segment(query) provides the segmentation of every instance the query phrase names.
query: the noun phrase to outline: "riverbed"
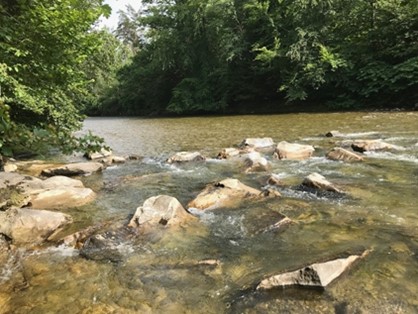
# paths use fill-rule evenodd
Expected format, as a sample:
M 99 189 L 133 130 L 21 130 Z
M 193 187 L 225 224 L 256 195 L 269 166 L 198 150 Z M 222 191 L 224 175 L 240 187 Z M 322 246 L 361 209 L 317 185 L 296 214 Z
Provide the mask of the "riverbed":
M 418 313 L 418 187 L 418 112 L 359 112 L 354 113 L 299 114 L 148 119 L 140 118 L 90 118 L 85 121 L 83 132 L 90 130 L 103 137 L 116 155 L 141 155 L 141 159 L 109 167 L 101 173 L 82 178 L 85 184 L 99 194 L 96 202 L 82 207 L 65 210 L 75 221 L 64 233 L 68 234 L 86 227 L 103 223 L 117 227 L 126 225 L 136 209 L 149 197 L 162 194 L 174 196 L 185 206 L 209 183 L 228 178 L 235 178 L 252 187 L 260 189 L 264 186 L 270 173 L 276 174 L 284 184 L 276 188 L 283 197 L 246 202 L 238 208 L 225 208 L 199 213 L 197 222 L 188 228 L 172 232 L 158 231 L 151 235 L 128 239 L 120 244 L 121 259 L 117 262 L 87 260 L 80 256 L 78 250 L 52 243 L 35 249 L 19 249 L 0 270 L 0 313 Z M 263 292 L 255 291 L 254 285 L 267 276 L 346 254 L 358 253 L 370 249 L 369 254 L 341 277 L 324 290 L 292 288 Z M 245 173 L 234 161 L 214 159 L 222 148 L 236 146 L 247 137 L 271 137 L 276 143 L 283 141 L 314 145 L 315 152 L 312 158 L 303 161 L 277 160 L 270 153 L 265 156 L 271 163 L 271 172 Z M 349 139 L 381 139 L 403 149 L 392 151 L 365 153 L 365 162 L 349 163 L 328 160 L 324 156 L 330 149 Z M 311 172 L 318 172 L 347 192 L 344 197 L 330 197 L 299 190 L 295 188 Z M 178 151 L 198 151 L 208 157 L 207 161 L 182 165 L 165 163 L 167 158 Z M 260 232 L 276 221 L 280 215 L 286 215 L 294 222 L 284 230 L 276 233 Z M 196 262 L 207 259 L 220 261 L 215 267 L 196 266 Z M 335 129 L 345 135 L 340 138 L 328 138 L 323 134 Z M 70 156 L 69 160 L 77 160 L 80 156 Z

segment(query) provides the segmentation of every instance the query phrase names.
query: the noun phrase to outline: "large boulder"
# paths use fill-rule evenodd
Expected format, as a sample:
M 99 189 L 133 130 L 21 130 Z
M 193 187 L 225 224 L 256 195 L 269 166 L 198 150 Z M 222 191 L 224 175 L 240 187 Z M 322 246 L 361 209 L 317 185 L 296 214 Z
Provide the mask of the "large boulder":
M 353 263 L 367 254 L 367 251 L 361 255 L 351 255 L 345 258 L 341 258 L 321 263 L 315 263 L 297 270 L 276 275 L 267 278 L 261 281 L 257 286 L 256 290 L 265 290 L 275 288 L 283 288 L 289 286 L 311 287 L 318 288 L 324 288 L 337 278 L 350 267 Z
M 37 210 L 26 208 L 19 209 L 11 209 L 5 212 L 0 212 L 0 232 L 13 240 L 13 243 L 39 243 L 47 239 L 54 233 L 58 232 L 62 227 L 72 222 L 71 216 L 62 213 L 42 210 Z
M 249 199 L 261 197 L 265 195 L 276 196 L 274 193 L 269 193 L 263 194 L 263 192 L 243 184 L 238 180 L 229 178 L 222 181 L 209 185 L 193 200 L 188 205 L 189 208 L 195 208 L 203 210 L 220 208 L 221 207 L 236 207 L 245 199 Z
M 280 159 L 301 160 L 310 158 L 315 150 L 313 146 L 309 145 L 305 145 L 293 143 L 289 143 L 285 141 L 281 141 L 277 146 L 275 150 L 274 157 Z
M 187 212 L 176 198 L 165 195 L 160 195 L 146 199 L 142 206 L 138 207 L 134 215 L 129 224 L 132 227 L 136 227 L 165 226 L 169 226 L 181 224 L 183 222 L 196 219 L 196 218 Z
M 25 206 L 31 203 L 32 207 L 39 209 L 47 209 L 67 207 L 74 207 L 83 205 L 93 200 L 96 195 L 90 188 L 84 188 L 82 181 L 62 176 L 57 176 L 51 177 L 45 180 L 30 176 L 26 176 L 15 173 L 0 173 L 0 208 L 21 207 Z
M 77 207 L 82 206 L 90 202 L 95 199 L 96 195 L 90 188 L 82 188 L 67 187 L 63 188 L 46 189 L 33 194 L 31 194 L 31 201 L 32 207 L 40 209 L 54 209 L 70 207 Z
M 260 153 L 256 152 L 252 152 L 242 156 L 245 169 L 246 172 L 257 172 L 268 171 L 270 167 L 270 165 L 266 158 L 262 157 Z
M 343 193 L 343 191 L 338 188 L 332 183 L 328 181 L 325 177 L 317 173 L 312 173 L 306 177 L 305 178 L 302 183 L 302 185 L 312 189 L 323 191 L 327 191 L 339 193 Z
M 268 137 L 264 137 L 266 138 L 247 138 L 242 141 L 239 146 L 242 147 L 265 148 L 268 148 L 274 146 L 274 142 L 272 138 Z
M 189 162 L 204 161 L 206 158 L 198 152 L 179 152 L 167 159 L 167 163 L 176 163 Z
M 48 177 L 59 175 L 68 176 L 89 175 L 103 170 L 103 164 L 96 162 L 83 162 L 81 163 L 73 163 L 55 167 L 46 169 L 43 170 L 41 174 Z
M 364 159 L 363 157 L 355 153 L 339 147 L 335 147 L 331 151 L 327 153 L 326 157 L 331 160 L 342 161 L 350 162 L 359 161 L 363 161 Z
M 380 139 L 376 139 L 378 140 L 354 140 L 351 145 L 351 147 L 354 151 L 363 153 L 364 152 L 369 151 L 390 150 L 401 150 L 402 148 L 398 146 L 387 143 Z

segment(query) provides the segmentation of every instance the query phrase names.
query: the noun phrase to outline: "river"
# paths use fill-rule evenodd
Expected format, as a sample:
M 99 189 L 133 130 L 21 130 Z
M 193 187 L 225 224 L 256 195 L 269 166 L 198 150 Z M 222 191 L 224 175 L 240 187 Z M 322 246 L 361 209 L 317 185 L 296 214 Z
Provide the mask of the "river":
M 239 208 L 207 211 L 200 215 L 198 223 L 190 228 L 173 232 L 157 231 L 150 236 L 127 240 L 119 245 L 121 259 L 117 263 L 88 260 L 80 256 L 77 250 L 51 244 L 36 249 L 20 250 L 0 271 L 0 313 L 380 313 L 418 313 L 418 112 L 361 112 L 357 113 L 295 114 L 255 116 L 199 117 L 153 119 L 131 118 L 90 118 L 85 121 L 83 132 L 90 130 L 103 137 L 117 155 L 138 154 L 144 158 L 108 168 L 101 174 L 83 178 L 84 183 L 100 195 L 93 204 L 65 211 L 73 216 L 74 222 L 67 234 L 88 226 L 106 222 L 115 226 L 126 224 L 133 213 L 148 197 L 163 194 L 174 196 L 184 205 L 194 198 L 208 183 L 230 177 L 236 178 L 248 185 L 259 189 L 266 184 L 267 173 L 245 173 L 233 162 L 213 159 L 222 148 L 235 146 L 248 137 L 271 137 L 276 142 L 284 141 L 315 145 L 314 157 L 304 161 L 274 160 L 270 154 L 266 156 L 272 165 L 271 172 L 278 175 L 286 186 L 278 188 L 283 197 L 258 201 L 249 201 Z M 345 254 L 367 250 L 372 252 L 323 291 L 308 289 L 280 289 L 269 292 L 255 292 L 254 285 L 267 276 Z M 343 139 L 378 139 L 403 147 L 400 151 L 367 153 L 365 162 L 346 163 L 327 160 L 324 155 Z M 318 172 L 347 192 L 347 196 L 334 198 L 300 191 L 294 188 L 311 172 Z M 205 162 L 182 165 L 170 165 L 165 162 L 174 152 L 198 150 L 210 158 Z M 285 231 L 277 233 L 259 233 L 282 214 L 295 221 Z M 196 260 L 215 259 L 221 263 L 216 267 L 195 266 Z M 332 129 L 345 134 L 344 138 L 328 138 L 323 135 Z

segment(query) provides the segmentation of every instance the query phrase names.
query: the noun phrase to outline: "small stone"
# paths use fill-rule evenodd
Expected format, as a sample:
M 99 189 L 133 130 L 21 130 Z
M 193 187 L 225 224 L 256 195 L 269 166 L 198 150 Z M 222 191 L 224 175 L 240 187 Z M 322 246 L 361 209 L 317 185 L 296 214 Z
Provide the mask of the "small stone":
M 364 159 L 363 157 L 353 152 L 347 150 L 343 148 L 336 147 L 331 150 L 326 156 L 327 158 L 331 160 L 342 161 L 350 162 L 357 161 L 363 161 Z
M 259 148 L 266 148 L 270 147 L 274 145 L 274 143 L 273 139 L 269 137 L 264 137 L 266 138 L 247 138 L 243 140 L 239 146 L 241 147 L 250 146 L 248 147 Z
M 285 141 L 281 141 L 277 146 L 275 151 L 274 156 L 275 157 L 279 159 L 301 160 L 310 158 L 315 150 L 313 146 L 309 145 L 305 145 L 293 143 L 289 143 Z
M 167 159 L 167 163 L 173 163 L 192 162 L 203 161 L 207 159 L 198 152 L 179 152 Z

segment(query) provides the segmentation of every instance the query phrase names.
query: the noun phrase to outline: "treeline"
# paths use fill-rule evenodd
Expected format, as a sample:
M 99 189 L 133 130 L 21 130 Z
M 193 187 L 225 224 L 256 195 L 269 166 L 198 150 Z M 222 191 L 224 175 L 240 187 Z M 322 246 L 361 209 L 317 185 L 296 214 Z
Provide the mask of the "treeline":
M 122 19 L 118 31 L 119 37 L 135 41 L 137 50 L 132 62 L 118 73 L 118 83 L 108 97 L 89 109 L 90 113 L 108 115 L 156 115 L 170 113 L 207 113 L 238 112 L 242 110 L 257 111 L 264 104 L 270 104 L 272 111 L 286 104 L 301 104 L 305 106 L 325 105 L 337 109 L 377 106 L 386 107 L 408 107 L 418 103 L 418 2 L 413 0 L 150 0 L 143 0 L 144 8 L 139 12 L 131 12 Z

